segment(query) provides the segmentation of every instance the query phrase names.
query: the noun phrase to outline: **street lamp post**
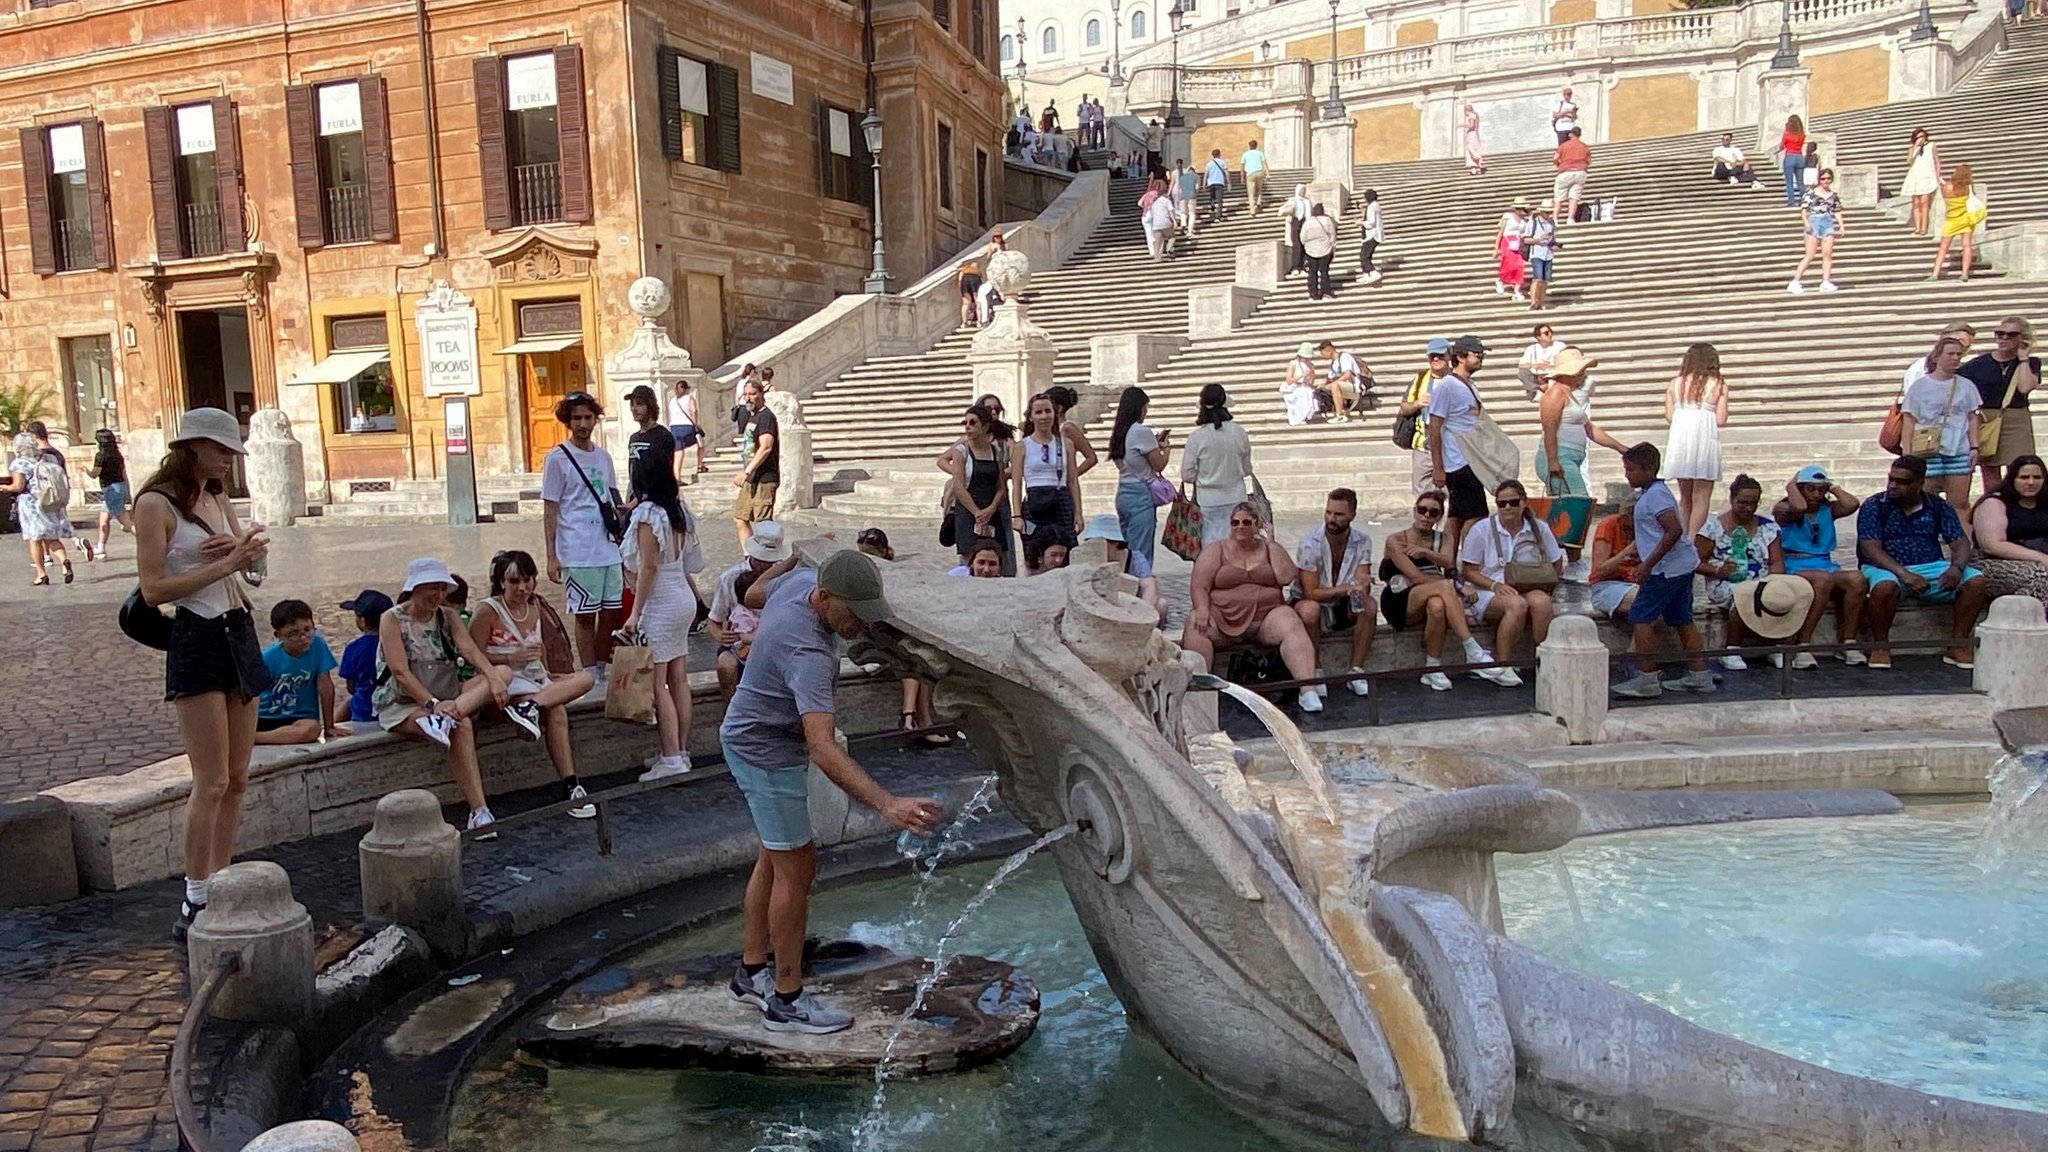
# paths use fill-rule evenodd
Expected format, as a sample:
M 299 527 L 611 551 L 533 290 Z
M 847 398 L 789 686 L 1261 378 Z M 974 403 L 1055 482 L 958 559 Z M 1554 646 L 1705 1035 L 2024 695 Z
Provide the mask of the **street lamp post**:
M 873 202 L 871 217 L 873 237 L 872 269 L 864 281 L 864 291 L 869 294 L 884 294 L 888 292 L 890 277 L 886 268 L 883 232 L 883 203 L 880 159 L 883 147 L 883 122 L 877 110 L 871 107 L 861 121 L 859 126 L 871 157 Z
M 1337 24 L 1339 0 L 1329 0 L 1330 14 L 1330 84 L 1329 93 L 1321 109 L 1321 118 L 1328 122 L 1345 119 L 1345 108 L 1340 91 L 1338 72 L 1338 37 Z
M 1126 85 L 1127 77 L 1121 68 L 1120 53 L 1121 27 L 1120 0 L 1112 0 L 1112 52 L 1113 58 L 1110 84 L 1113 88 Z
M 1918 21 L 1909 34 L 1909 42 L 1922 42 L 1934 39 L 1938 34 L 1932 18 L 1929 0 L 1921 0 Z
M 1178 46 L 1185 19 L 1185 12 L 1179 0 L 1175 0 L 1168 12 L 1172 36 L 1172 92 L 1165 127 L 1171 129 L 1185 127 L 1185 122 L 1179 102 L 1180 70 L 1178 59 Z
M 1770 62 L 1770 70 L 1787 70 L 1797 68 L 1799 64 L 1799 57 L 1793 42 L 1790 21 L 1790 0 L 1781 0 L 1781 25 L 1777 49 Z
M 1026 70 L 1024 48 L 1027 26 L 1025 18 L 1020 15 L 1017 20 L 1016 53 L 1019 101 L 1019 109 L 1022 114 L 1030 117 L 1030 108 L 1026 93 Z

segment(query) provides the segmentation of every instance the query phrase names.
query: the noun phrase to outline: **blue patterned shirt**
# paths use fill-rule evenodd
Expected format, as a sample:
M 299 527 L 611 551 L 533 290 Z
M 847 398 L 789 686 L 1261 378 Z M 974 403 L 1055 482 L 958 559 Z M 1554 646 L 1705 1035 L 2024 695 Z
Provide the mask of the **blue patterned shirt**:
M 1931 495 L 1923 496 L 1920 507 L 1910 514 L 1886 492 L 1864 501 L 1858 514 L 1857 527 L 1859 541 L 1876 540 L 1895 563 L 1905 567 L 1943 562 L 1948 558 L 1946 546 L 1964 535 L 1958 515 L 1944 499 Z

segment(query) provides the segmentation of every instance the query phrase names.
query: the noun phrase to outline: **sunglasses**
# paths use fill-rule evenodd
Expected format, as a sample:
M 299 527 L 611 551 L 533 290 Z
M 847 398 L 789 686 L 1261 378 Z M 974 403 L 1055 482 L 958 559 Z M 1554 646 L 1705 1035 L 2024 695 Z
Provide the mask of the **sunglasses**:
M 1419 505 L 1414 508 L 1414 513 L 1418 516 L 1428 518 L 1437 518 L 1441 516 L 1443 510 L 1439 507 L 1428 505 Z
M 1520 498 L 1506 498 L 1496 500 L 1496 506 L 1501 509 L 1506 509 L 1520 507 L 1524 504 L 1524 500 Z
M 1231 527 L 1244 526 L 1256 526 L 1257 521 L 1251 519 L 1233 518 L 1230 522 Z
M 2019 331 L 2012 331 L 2000 330 L 1994 332 L 1995 337 L 2003 339 L 2018 339 L 2022 337 L 2023 333 Z

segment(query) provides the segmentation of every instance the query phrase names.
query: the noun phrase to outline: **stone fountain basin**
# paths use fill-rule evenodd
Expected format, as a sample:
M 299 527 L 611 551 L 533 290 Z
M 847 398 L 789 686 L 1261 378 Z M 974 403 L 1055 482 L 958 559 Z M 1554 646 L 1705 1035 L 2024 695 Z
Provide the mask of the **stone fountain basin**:
M 930 961 L 844 939 L 819 944 L 807 953 L 806 986 L 856 1015 L 854 1025 L 843 1032 L 821 1036 L 765 1030 L 759 1010 L 730 996 L 726 985 L 739 957 L 734 953 L 640 966 L 606 968 L 573 985 L 524 1028 L 519 1047 L 548 1061 L 633 1066 L 686 1067 L 760 1074 L 863 1077 L 872 1076 Z M 953 958 L 889 1056 L 891 1077 L 941 1074 L 965 1070 L 1002 1058 L 1020 1047 L 1036 1028 L 1040 1013 L 1039 991 L 1033 982 L 1006 962 L 964 954 Z

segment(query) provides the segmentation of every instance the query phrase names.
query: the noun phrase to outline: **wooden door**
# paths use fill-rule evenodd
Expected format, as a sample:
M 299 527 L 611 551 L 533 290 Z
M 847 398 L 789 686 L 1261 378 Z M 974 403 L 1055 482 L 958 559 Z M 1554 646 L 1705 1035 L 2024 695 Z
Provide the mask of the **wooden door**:
M 682 308 L 683 320 L 681 342 L 690 355 L 694 367 L 708 371 L 725 362 L 726 354 L 721 277 L 706 273 L 690 272 L 685 275 Z
M 587 375 L 581 345 L 557 352 L 526 354 L 520 357 L 524 402 L 526 413 L 528 470 L 541 471 L 546 453 L 567 437 L 567 429 L 554 417 L 556 404 L 570 392 L 587 390 Z

